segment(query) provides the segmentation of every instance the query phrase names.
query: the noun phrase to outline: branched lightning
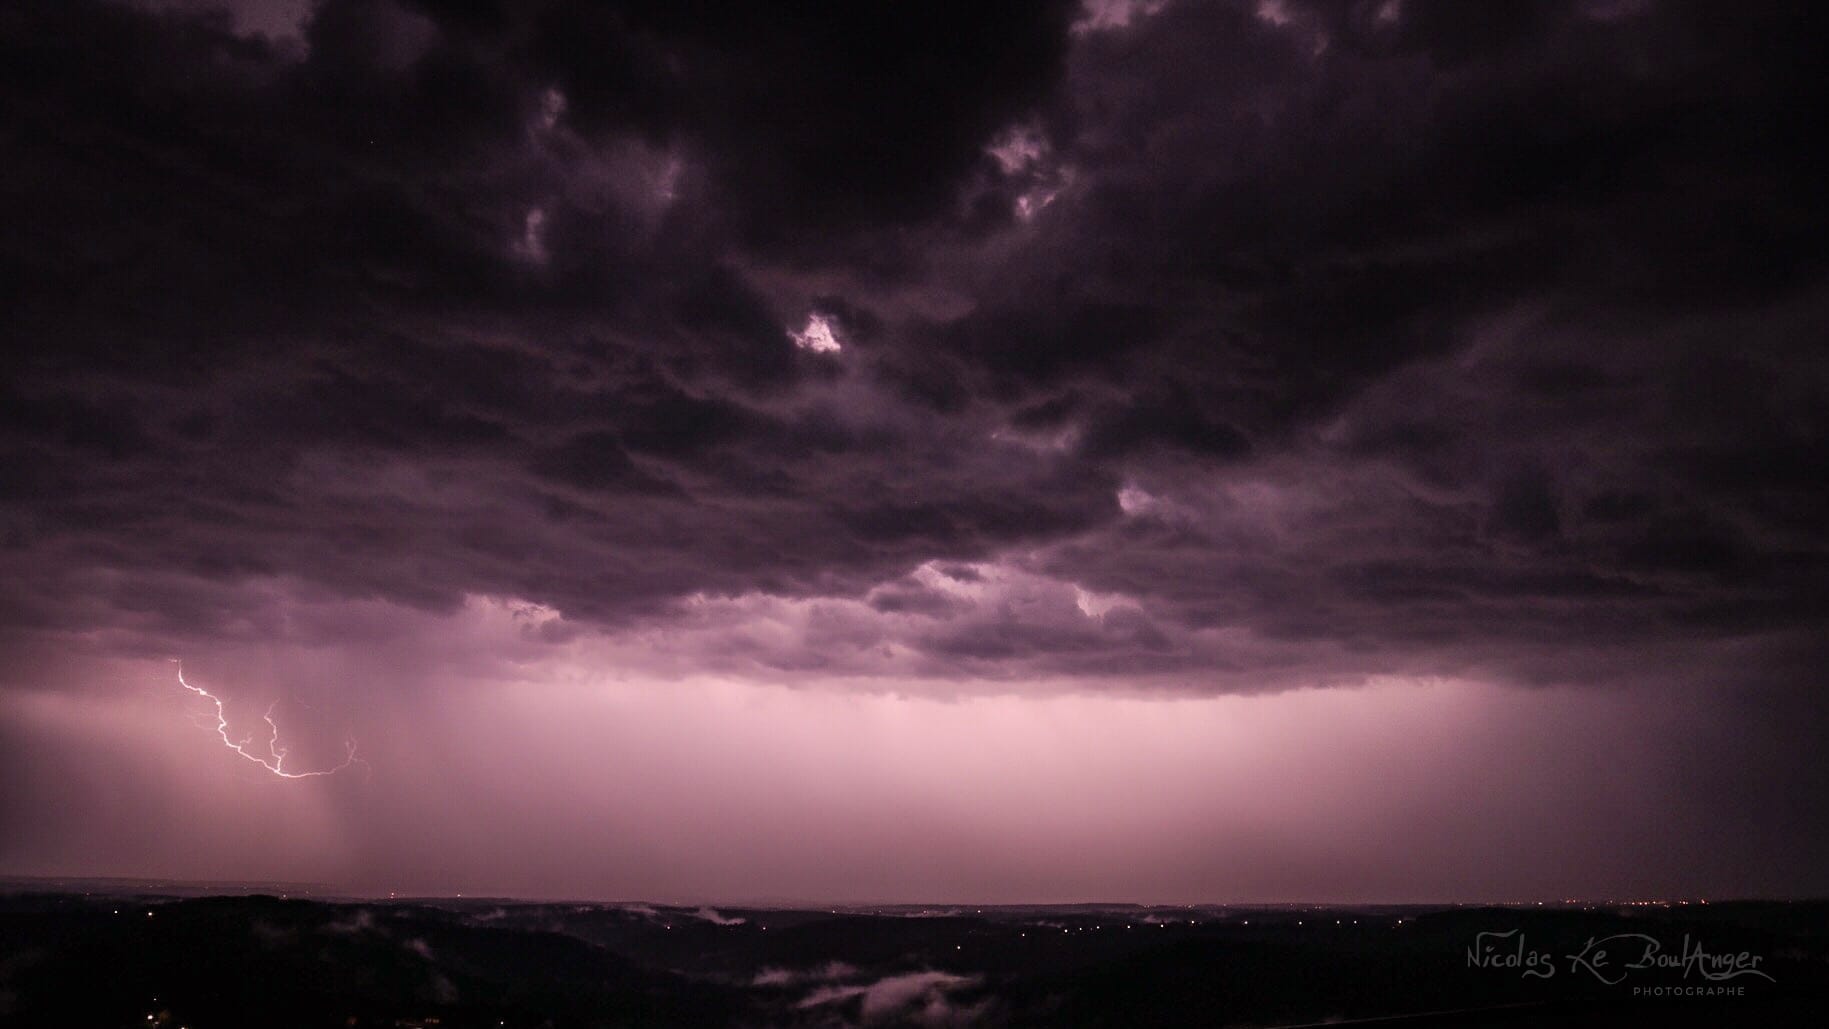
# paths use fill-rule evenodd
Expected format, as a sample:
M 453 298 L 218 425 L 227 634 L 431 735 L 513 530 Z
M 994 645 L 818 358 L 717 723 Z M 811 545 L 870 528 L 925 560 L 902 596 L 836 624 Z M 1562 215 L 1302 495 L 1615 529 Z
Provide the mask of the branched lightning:
M 215 732 L 228 748 L 245 759 L 259 765 L 275 776 L 287 779 L 300 779 L 333 775 L 356 764 L 368 765 L 357 754 L 357 746 L 353 737 L 345 737 L 345 759 L 333 768 L 298 772 L 286 771 L 283 766 L 289 750 L 279 744 L 279 730 L 273 714 L 278 704 L 278 700 L 268 707 L 264 717 L 269 729 L 265 756 L 249 748 L 254 739 L 253 733 L 237 742 L 231 738 L 223 700 L 205 689 L 190 683 L 184 678 L 181 661 L 178 665 L 177 677 L 179 684 L 185 689 L 209 700 L 215 706 L 216 718 Z

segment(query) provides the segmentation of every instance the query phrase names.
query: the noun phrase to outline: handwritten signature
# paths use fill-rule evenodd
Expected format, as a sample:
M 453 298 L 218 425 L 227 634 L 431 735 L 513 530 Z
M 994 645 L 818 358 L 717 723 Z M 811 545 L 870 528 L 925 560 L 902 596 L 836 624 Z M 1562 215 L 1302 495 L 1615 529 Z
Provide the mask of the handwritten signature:
M 1568 973 L 1586 972 L 1605 985 L 1620 984 L 1636 971 L 1676 972 L 1687 980 L 1692 974 L 1707 982 L 1720 982 L 1752 975 L 1773 983 L 1775 978 L 1760 967 L 1764 957 L 1747 952 L 1709 952 L 1702 943 L 1686 933 L 1678 950 L 1666 950 L 1661 940 L 1643 933 L 1625 933 L 1590 938 L 1579 951 L 1564 955 Z M 1480 932 L 1466 952 L 1468 967 L 1514 971 L 1526 978 L 1552 978 L 1559 970 L 1551 951 L 1530 947 L 1521 929 L 1499 932 Z

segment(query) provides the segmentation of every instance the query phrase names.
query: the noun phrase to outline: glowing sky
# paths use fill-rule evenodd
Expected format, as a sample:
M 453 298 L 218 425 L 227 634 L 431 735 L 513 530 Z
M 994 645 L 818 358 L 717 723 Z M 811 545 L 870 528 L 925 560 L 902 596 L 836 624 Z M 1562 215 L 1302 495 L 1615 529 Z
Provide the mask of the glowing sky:
M 0 312 L 0 873 L 310 880 L 357 889 L 703 901 L 1432 900 L 1819 893 L 1829 888 L 1829 770 L 1819 758 L 1826 604 L 1823 169 L 1796 127 L 1817 121 L 1807 18 L 1697 3 L 1197 2 L 699 7 L 657 2 L 21 0 L 0 8 Z

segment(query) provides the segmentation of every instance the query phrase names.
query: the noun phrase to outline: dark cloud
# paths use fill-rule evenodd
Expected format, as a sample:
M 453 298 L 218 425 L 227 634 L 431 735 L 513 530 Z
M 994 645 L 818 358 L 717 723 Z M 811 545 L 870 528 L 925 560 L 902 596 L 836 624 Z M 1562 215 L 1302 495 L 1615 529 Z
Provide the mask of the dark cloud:
M 1806 138 L 1822 104 L 1810 73 L 1814 14 L 1672 3 L 1541 5 L 1478 18 L 1454 3 L 1145 4 L 1118 25 L 1064 5 L 871 6 L 322 1 L 289 37 L 275 12 L 27 0 L 0 12 L 5 383 L 0 393 L 0 563 L 15 585 L 3 609 L 12 634 L 111 632 L 121 648 L 146 651 L 285 627 L 284 595 L 373 599 L 449 613 L 475 594 L 546 604 L 576 627 L 690 624 L 680 605 L 700 597 L 739 624 L 758 603 L 832 603 L 848 613 L 766 642 L 724 641 L 768 665 L 973 677 L 1145 675 L 1205 690 L 1342 681 L 1383 673 L 1475 674 L 1517 682 L 1601 680 L 1701 667 L 1749 637 L 1786 647 L 1818 630 L 1824 610 L 1821 160 Z M 797 347 L 793 336 L 815 312 L 833 325 L 837 350 Z M 1020 603 L 987 581 L 1030 583 L 1047 602 Z

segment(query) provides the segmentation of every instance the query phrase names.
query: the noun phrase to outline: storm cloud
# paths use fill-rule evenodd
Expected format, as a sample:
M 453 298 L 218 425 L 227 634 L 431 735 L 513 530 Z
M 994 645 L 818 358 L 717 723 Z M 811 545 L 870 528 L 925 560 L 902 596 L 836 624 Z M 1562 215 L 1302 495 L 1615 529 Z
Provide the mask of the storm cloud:
M 198 662 L 316 698 L 327 667 L 361 671 L 339 710 L 382 709 L 396 730 L 442 694 L 591 660 L 661 690 L 708 678 L 850 696 L 1192 698 L 1441 681 L 1679 701 L 1687 730 L 1664 743 L 1736 769 L 1692 794 L 1710 812 L 1735 791 L 1770 789 L 1788 827 L 1768 890 L 1823 853 L 1820 774 L 1797 748 L 1817 729 L 1829 602 L 1823 169 L 1814 9 L 1588 0 L 1488 9 L 1442 0 L 867 5 L 328 0 L 294 4 L 16 0 L 0 12 L 0 576 L 0 687 L 19 711 L 86 702 L 103 670 Z M 473 648 L 479 611 L 514 625 Z M 16 787 L 9 820 L 40 803 Z

